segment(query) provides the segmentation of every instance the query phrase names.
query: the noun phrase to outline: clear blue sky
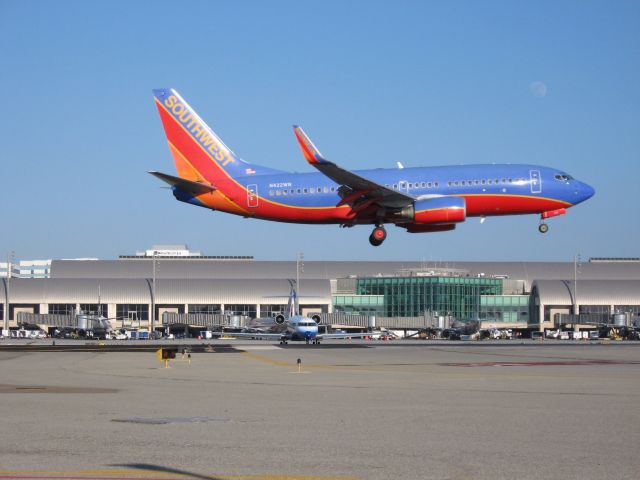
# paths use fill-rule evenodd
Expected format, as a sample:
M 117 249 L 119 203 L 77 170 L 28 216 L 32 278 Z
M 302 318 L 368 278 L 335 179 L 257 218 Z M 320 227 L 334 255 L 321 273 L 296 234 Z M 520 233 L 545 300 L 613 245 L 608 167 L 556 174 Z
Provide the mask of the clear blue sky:
M 584 256 L 640 256 L 640 1 L 435 2 L 305 1 L 149 2 L 0 1 L 1 177 L 0 259 L 13 249 L 17 258 L 115 257 L 161 243 L 184 243 L 207 254 L 253 255 L 260 259 L 291 259 L 301 250 L 307 259 L 458 260 L 570 260 L 577 251 Z M 173 165 L 152 98 L 153 87 L 176 87 L 235 152 L 249 161 L 285 170 L 312 171 L 301 156 L 290 125 L 301 124 L 327 157 L 347 168 L 418 166 L 492 162 L 531 163 L 559 167 L 596 188 L 596 197 L 551 221 L 548 235 L 538 234 L 536 216 L 490 218 L 482 225 L 473 218 L 447 234 L 411 234 L 390 225 L 387 242 L 378 249 L 368 246 L 369 227 L 303 226 L 244 219 L 178 203 L 146 170 L 173 171 Z

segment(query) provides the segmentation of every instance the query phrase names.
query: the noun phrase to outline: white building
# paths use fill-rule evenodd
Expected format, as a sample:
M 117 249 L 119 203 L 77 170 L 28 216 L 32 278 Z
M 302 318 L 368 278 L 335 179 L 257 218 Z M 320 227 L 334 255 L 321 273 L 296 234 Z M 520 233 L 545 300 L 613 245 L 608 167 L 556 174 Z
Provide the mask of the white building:
M 19 273 L 19 278 L 50 278 L 51 265 L 52 259 L 48 259 L 46 260 L 21 260 L 18 265 Z
M 148 258 L 152 257 L 170 259 L 198 259 L 221 260 L 253 260 L 253 256 L 245 256 L 227 255 L 217 256 L 204 255 L 199 251 L 193 251 L 189 250 L 188 246 L 184 244 L 177 245 L 155 245 L 144 251 L 137 251 L 135 255 L 120 255 L 118 259 L 133 259 Z
M 152 257 L 155 255 L 157 257 L 199 257 L 203 255 L 198 251 L 190 251 L 187 245 L 153 245 L 152 248 L 142 252 L 136 252 L 136 256 L 148 257 Z
M 0 262 L 0 278 L 7 278 L 8 276 L 9 265 L 11 265 L 11 270 L 12 272 L 11 277 L 18 277 L 19 275 L 19 271 L 18 266 L 14 263 L 4 262 Z

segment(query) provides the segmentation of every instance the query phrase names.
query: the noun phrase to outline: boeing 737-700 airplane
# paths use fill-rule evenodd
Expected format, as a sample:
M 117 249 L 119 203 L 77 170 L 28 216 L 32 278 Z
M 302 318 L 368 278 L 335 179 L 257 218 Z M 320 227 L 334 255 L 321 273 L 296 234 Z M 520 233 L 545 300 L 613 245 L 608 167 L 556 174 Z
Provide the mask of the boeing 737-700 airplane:
M 595 194 L 592 187 L 557 169 L 534 165 L 492 164 L 382 169 L 349 171 L 325 159 L 300 127 L 293 128 L 305 158 L 320 173 L 291 173 L 246 162 L 232 152 L 174 89 L 155 89 L 154 96 L 177 171 L 177 176 L 154 171 L 149 172 L 172 186 L 174 198 L 187 203 L 245 217 L 283 222 L 313 224 L 338 224 L 343 227 L 365 224 L 375 225 L 368 241 L 375 246 L 381 245 L 386 238 L 385 224 L 394 224 L 412 233 L 449 231 L 467 218 L 506 215 L 540 214 L 539 231 L 546 234 L 548 228 L 545 219 L 567 213 L 566 209 L 587 200 Z

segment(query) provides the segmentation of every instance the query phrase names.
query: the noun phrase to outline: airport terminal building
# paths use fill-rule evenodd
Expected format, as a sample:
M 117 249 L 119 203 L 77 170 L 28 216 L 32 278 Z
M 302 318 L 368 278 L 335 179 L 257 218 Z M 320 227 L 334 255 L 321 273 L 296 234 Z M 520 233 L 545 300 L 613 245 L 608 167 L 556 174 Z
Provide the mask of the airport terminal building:
M 632 322 L 640 313 L 640 259 L 616 259 L 594 258 L 577 266 L 572 262 L 404 262 L 304 261 L 304 271 L 299 273 L 298 297 L 302 314 L 319 313 L 325 323 L 335 326 L 380 327 L 410 329 L 449 324 L 453 320 L 480 320 L 484 326 L 539 330 L 583 323 L 587 326 L 615 315 L 624 315 Z M 49 278 L 3 278 L 0 283 L 0 319 L 11 329 L 29 320 L 39 324 L 56 325 L 56 319 L 82 312 L 99 314 L 112 320 L 114 326 L 163 330 L 172 324 L 190 325 L 196 328 L 239 323 L 251 318 L 272 316 L 286 311 L 291 279 L 296 279 L 297 261 L 259 261 L 249 256 L 209 256 L 180 254 L 180 248 L 152 250 L 113 260 L 52 260 Z

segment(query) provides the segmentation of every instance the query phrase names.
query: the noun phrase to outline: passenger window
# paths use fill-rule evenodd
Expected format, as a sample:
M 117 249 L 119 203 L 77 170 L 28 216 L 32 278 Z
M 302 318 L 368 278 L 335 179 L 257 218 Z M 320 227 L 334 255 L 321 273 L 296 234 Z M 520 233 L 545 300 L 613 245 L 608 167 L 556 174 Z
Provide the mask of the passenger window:
M 329 192 L 329 188 L 327 187 L 323 187 L 323 193 L 327 193 Z
M 301 189 L 297 189 L 297 193 L 300 194 L 301 193 Z
M 287 190 L 283 190 L 282 193 L 283 196 L 286 196 L 288 192 Z
M 281 195 L 281 191 L 279 190 L 276 191 L 276 196 L 280 196 Z
M 303 189 L 304 194 L 307 194 L 308 193 L 308 189 L 306 188 Z
M 270 190 L 269 193 L 270 196 L 273 196 L 274 195 L 274 191 L 272 190 Z

